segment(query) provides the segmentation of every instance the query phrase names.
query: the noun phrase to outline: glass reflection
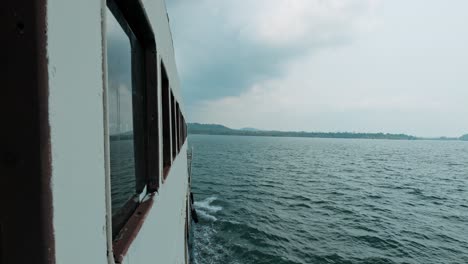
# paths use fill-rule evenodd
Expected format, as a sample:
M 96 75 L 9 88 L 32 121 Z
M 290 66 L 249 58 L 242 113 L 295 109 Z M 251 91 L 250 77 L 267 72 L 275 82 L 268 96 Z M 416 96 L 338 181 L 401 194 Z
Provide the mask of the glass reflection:
M 135 193 L 135 185 L 136 181 L 135 174 L 134 136 L 133 129 L 132 79 L 131 56 L 131 48 L 130 39 L 111 12 L 107 9 L 107 30 L 106 34 L 107 40 L 108 94 L 108 112 L 109 120 L 110 144 L 111 182 L 112 212 L 113 211 L 114 216 Z

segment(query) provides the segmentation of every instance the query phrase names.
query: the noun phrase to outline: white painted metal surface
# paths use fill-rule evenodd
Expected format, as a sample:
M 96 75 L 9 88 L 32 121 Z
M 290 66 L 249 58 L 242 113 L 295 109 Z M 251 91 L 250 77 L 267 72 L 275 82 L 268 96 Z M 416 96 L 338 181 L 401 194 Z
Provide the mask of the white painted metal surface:
M 75 1 L 49 0 L 47 9 L 49 74 L 49 119 L 51 130 L 53 219 L 56 253 L 56 263 L 106 263 L 105 200 L 104 147 L 102 82 L 101 1 Z
M 188 190 L 187 165 L 186 155 L 179 155 L 173 164 L 170 172 L 164 184 L 154 199 L 154 204 L 139 234 L 136 239 L 132 244 L 125 258 L 124 263 L 132 264 L 145 263 L 185 263 L 185 242 L 184 238 L 185 222 L 186 194 Z M 181 153 L 186 153 L 187 147 L 187 142 L 181 149 Z
M 103 64 L 105 27 L 101 27 L 104 1 L 49 0 L 47 8 L 47 21 L 49 88 L 49 117 L 51 130 L 53 219 L 56 254 L 56 263 L 106 263 L 108 247 L 106 243 L 109 229 L 106 230 L 106 171 L 105 123 L 105 99 L 103 94 L 105 71 Z M 186 152 L 188 143 L 185 143 L 175 161 L 165 182 L 160 184 L 159 193 L 155 196 L 153 205 L 138 235 L 131 245 L 124 262 L 129 263 L 185 263 L 185 247 L 184 238 L 186 197 L 188 189 Z M 180 93 L 171 35 L 164 0 L 143 0 L 143 4 L 155 35 L 156 41 L 158 61 L 163 61 L 167 71 L 171 87 L 183 113 L 184 107 Z M 162 171 L 162 139 L 160 138 L 160 167 Z M 158 93 L 161 95 L 161 77 L 158 72 Z M 160 137 L 162 133 L 161 116 L 159 116 Z M 159 96 L 159 115 L 161 115 L 161 97 Z

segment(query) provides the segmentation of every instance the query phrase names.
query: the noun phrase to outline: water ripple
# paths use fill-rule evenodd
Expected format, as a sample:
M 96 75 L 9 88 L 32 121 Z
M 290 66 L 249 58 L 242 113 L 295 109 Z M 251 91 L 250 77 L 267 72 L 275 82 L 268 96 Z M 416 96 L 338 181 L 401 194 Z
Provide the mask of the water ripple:
M 405 263 L 468 263 L 468 237 L 467 233 L 468 211 L 468 175 L 468 144 L 464 142 L 362 140 L 209 136 L 196 135 L 188 138 L 195 150 L 192 182 L 196 200 L 195 204 L 200 216 L 200 223 L 194 226 L 194 263 L 234 263 L 238 264 L 261 263 L 289 263 L 293 264 L 326 263 L 346 264 Z

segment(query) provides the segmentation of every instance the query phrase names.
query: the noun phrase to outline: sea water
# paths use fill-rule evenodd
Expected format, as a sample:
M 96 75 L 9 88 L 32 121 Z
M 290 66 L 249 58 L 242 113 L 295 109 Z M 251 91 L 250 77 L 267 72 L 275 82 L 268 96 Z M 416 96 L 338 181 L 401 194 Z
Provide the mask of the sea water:
M 193 225 L 193 254 L 195 263 L 350 263 L 468 263 L 468 142 L 454 141 L 414 141 L 254 137 L 191 135 L 189 139 L 190 146 L 194 149 L 192 185 L 199 222 Z

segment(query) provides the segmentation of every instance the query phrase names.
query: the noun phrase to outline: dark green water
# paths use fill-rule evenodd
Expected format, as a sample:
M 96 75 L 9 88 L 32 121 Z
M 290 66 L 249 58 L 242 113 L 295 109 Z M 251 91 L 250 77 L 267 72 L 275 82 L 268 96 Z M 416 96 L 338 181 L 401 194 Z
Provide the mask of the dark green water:
M 194 251 L 195 263 L 444 263 L 468 263 L 468 142 L 363 140 L 335 139 L 284 138 L 191 135 L 188 142 L 194 147 L 193 174 L 193 190 L 200 223 L 194 226 Z

